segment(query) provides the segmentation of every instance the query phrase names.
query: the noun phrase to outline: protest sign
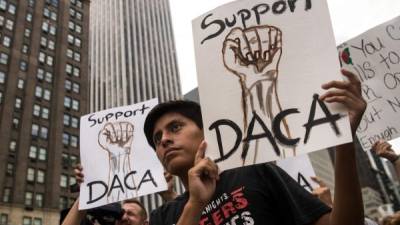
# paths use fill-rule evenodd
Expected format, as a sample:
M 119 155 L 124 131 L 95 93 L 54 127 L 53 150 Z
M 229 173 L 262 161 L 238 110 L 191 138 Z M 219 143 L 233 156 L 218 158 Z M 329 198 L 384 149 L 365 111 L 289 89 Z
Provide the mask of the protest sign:
M 400 138 L 398 138 L 394 139 L 387 142 L 391 145 L 391 148 L 395 151 L 397 155 L 400 155 Z
M 343 67 L 355 73 L 362 83 L 362 93 L 364 98 L 368 104 L 367 109 L 357 131 L 357 136 L 364 150 L 369 150 L 374 143 L 380 139 L 390 140 L 400 136 L 400 36 L 400 16 L 374 28 L 338 46 L 339 56 Z
M 312 192 L 315 188 L 319 187 L 318 186 L 315 182 L 311 180 L 311 177 L 315 177 L 316 175 L 311 163 L 311 162 L 307 154 L 303 154 L 294 158 L 289 158 L 282 160 L 277 161 L 277 165 L 287 172 L 289 175 L 299 183 L 299 185 L 303 187 L 310 192 Z
M 79 209 L 86 209 L 96 207 L 110 203 L 120 201 L 168 189 L 163 173 L 163 168 L 156 155 L 154 150 L 149 146 L 145 137 L 143 129 L 145 119 L 150 110 L 158 103 L 157 99 L 153 99 L 148 101 L 128 106 L 114 108 L 89 114 L 81 117 L 80 140 L 80 146 L 81 162 L 85 177 L 80 189 L 80 196 Z
M 204 124 L 205 137 L 208 143 L 207 155 L 219 164 L 221 170 L 280 159 L 352 141 L 348 118 L 343 106 L 338 104 L 326 104 L 317 98 L 324 92 L 320 85 L 329 81 L 342 79 L 339 68 L 340 68 L 326 1 L 303 0 L 299 1 L 243 0 L 226 4 L 195 19 L 192 23 L 193 28 L 200 99 Z

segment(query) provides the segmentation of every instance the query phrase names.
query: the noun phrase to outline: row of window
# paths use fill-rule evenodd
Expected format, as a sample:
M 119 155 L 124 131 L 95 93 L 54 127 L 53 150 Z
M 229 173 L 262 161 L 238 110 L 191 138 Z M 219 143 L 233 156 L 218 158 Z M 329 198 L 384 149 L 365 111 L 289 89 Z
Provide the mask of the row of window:
M 9 30 L 12 31 L 13 29 L 14 22 L 12 20 L 8 19 L 7 19 L 3 16 L 0 15 L 0 28 L 4 27 Z
M 73 45 L 80 48 L 81 46 L 81 39 L 70 34 L 68 34 L 67 39 L 68 43 L 71 45 Z
M 77 128 L 79 128 L 79 118 L 74 116 L 72 116 L 66 113 L 64 113 L 63 120 L 63 124 L 68 127 Z
M 70 92 L 71 91 L 75 93 L 79 94 L 80 90 L 80 84 L 69 80 L 67 78 L 65 81 L 65 89 Z
M 45 171 L 40 169 L 29 168 L 28 167 L 27 172 L 26 180 L 31 183 L 36 182 L 40 184 L 44 184 L 45 180 Z
M 45 100 L 50 101 L 51 97 L 51 91 L 49 89 L 43 88 L 40 86 L 36 86 L 35 89 L 35 97 L 40 98 L 40 99 L 43 98 Z
M 65 174 L 61 174 L 60 181 L 60 186 L 64 188 L 68 188 L 71 184 L 72 185 L 76 184 L 76 178 L 73 176 L 69 176 Z
M 45 107 L 46 106 L 41 106 L 37 104 L 34 104 L 33 109 L 33 114 L 35 117 L 39 117 L 47 120 L 49 119 L 49 108 Z
M 77 100 L 68 96 L 65 96 L 64 99 L 64 107 L 68 109 L 72 109 L 76 111 L 79 111 L 79 100 Z
M 31 159 L 37 159 L 41 161 L 46 161 L 47 159 L 47 152 L 46 148 L 42 147 L 34 146 L 36 145 L 31 145 L 29 151 L 29 155 L 27 156 Z
M 23 217 L 23 225 L 42 225 L 43 223 L 41 218 L 38 218 L 34 217 L 36 218 L 28 217 Z
M 25 193 L 25 205 L 28 206 L 32 206 L 39 207 L 39 208 L 43 207 L 44 199 L 44 195 L 41 193 L 35 193 L 28 191 L 26 192 Z M 25 223 L 23 224 L 25 225 Z
M 79 147 L 78 146 L 79 139 L 78 136 L 73 135 L 66 132 L 63 132 L 63 137 L 62 142 L 64 145 L 65 146 L 70 146 L 75 148 Z
M 37 73 L 37 75 L 36 76 L 39 81 L 43 81 L 43 80 L 49 83 L 52 83 L 53 74 L 52 73 L 41 68 L 38 68 Z
M 31 135 L 34 137 L 39 137 L 43 139 L 47 139 L 48 137 L 48 128 L 42 125 L 34 124 L 33 122 L 31 130 Z
M 16 5 L 15 5 L 11 3 L 7 3 L 8 2 L 5 0 L 0 0 L 0 10 L 5 11 L 7 11 L 11 14 L 14 15 L 16 14 Z M 8 4 L 8 11 L 7 9 L 7 4 Z
M 69 12 L 70 17 L 78 20 L 81 21 L 83 20 L 83 14 L 73 8 L 71 8 L 70 7 Z
M 68 75 L 70 76 L 74 75 L 72 76 L 79 77 L 80 75 L 80 68 L 76 66 L 72 65 L 68 63 L 67 62 L 65 70 Z

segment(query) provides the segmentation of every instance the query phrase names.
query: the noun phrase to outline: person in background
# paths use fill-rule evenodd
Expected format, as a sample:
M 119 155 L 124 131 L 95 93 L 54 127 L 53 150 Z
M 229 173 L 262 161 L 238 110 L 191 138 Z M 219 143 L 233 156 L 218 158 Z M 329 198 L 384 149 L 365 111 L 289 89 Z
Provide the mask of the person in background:
M 396 172 L 397 177 L 400 179 L 400 159 L 399 161 L 400 155 L 399 155 L 396 154 L 392 147 L 387 141 L 383 140 L 377 140 L 372 147 L 372 151 L 377 155 L 390 161 L 394 167 Z

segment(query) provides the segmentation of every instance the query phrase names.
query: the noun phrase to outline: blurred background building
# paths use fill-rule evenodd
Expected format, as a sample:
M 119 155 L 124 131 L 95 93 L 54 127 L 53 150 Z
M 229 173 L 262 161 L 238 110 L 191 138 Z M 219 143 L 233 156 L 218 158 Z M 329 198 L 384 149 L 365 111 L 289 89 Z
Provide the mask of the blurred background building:
M 88 1 L 76 0 L 0 0 L 0 190 L 0 224 L 21 224 L 25 225 L 58 224 L 60 209 L 68 207 L 76 197 L 68 192 L 69 185 L 75 183 L 71 167 L 79 158 L 79 117 L 87 112 L 88 95 L 87 91 L 88 39 Z

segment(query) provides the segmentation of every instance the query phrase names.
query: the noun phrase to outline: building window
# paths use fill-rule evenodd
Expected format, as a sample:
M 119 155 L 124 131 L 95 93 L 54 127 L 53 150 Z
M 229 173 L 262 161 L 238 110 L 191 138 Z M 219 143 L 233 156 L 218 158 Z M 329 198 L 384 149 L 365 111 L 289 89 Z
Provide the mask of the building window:
M 50 25 L 50 29 L 49 33 L 54 36 L 56 35 L 56 26 L 54 25 Z
M 49 119 L 49 109 L 45 107 L 42 107 L 41 113 L 41 117 L 44 119 Z
M 14 117 L 12 122 L 13 126 L 14 129 L 18 129 L 19 127 L 19 118 L 15 117 Z
M 28 22 L 32 22 L 32 13 L 28 12 L 26 15 L 26 21 Z
M 3 40 L 3 45 L 8 48 L 11 46 L 11 38 L 8 36 L 4 35 Z
M 54 50 L 55 48 L 55 42 L 51 40 L 49 40 L 48 43 L 48 47 L 50 50 Z
M 65 197 L 61 196 L 59 199 L 59 207 L 61 210 L 64 209 L 68 208 L 68 199 Z
M 45 79 L 46 82 L 51 83 L 52 83 L 52 77 L 53 77 L 52 73 L 48 72 L 46 72 Z
M 35 180 L 35 170 L 32 168 L 28 168 L 27 171 L 27 178 L 26 176 L 27 181 L 32 182 L 36 181 Z
M 64 132 L 63 134 L 63 138 L 62 143 L 66 146 L 70 145 L 69 144 L 70 137 L 69 134 Z
M 35 96 L 39 98 L 43 97 L 42 96 L 43 89 L 39 86 L 36 86 L 35 89 Z
M 40 149 L 39 147 L 39 157 L 38 155 L 39 160 L 44 161 L 48 160 L 47 159 L 47 151 L 46 149 L 41 147 Z
M 22 105 L 22 99 L 18 97 L 15 99 L 15 108 L 17 109 L 21 109 Z
M 15 152 L 17 143 L 15 142 L 17 141 L 13 140 L 11 141 L 10 141 L 9 145 L 9 149 L 11 152 Z
M 70 138 L 70 145 L 73 147 L 77 148 L 78 146 L 78 137 L 73 135 L 71 135 Z
M 6 174 L 9 176 L 13 176 L 14 172 L 14 164 L 10 163 L 7 163 L 7 170 Z
M 64 188 L 66 188 L 68 185 L 68 176 L 63 174 L 62 173 L 60 180 L 60 186 Z
M 33 110 L 33 115 L 37 117 L 41 116 L 40 115 L 41 107 L 39 105 L 35 104 L 34 103 Z
M 67 91 L 71 91 L 72 89 L 72 82 L 69 80 L 65 80 L 65 88 Z M 1 80 L 0 82 L 1 84 Z
M 72 59 L 73 57 L 73 50 L 69 49 L 67 49 L 67 53 L 66 54 L 68 58 Z
M 24 36 L 27 38 L 30 38 L 31 30 L 29 28 L 25 28 L 24 32 Z
M 24 80 L 22 79 L 18 79 L 17 88 L 19 89 L 23 89 L 24 87 Z
M 70 115 L 66 114 L 64 114 L 63 119 L 63 123 L 65 126 L 69 126 L 70 124 Z
M 74 60 L 78 62 L 80 62 L 81 58 L 81 57 L 80 53 L 76 52 L 74 52 Z
M 38 68 L 37 72 L 37 76 L 38 80 L 43 80 L 44 78 L 45 71 L 41 68 Z
M 0 64 L 4 64 L 4 65 L 8 64 L 8 54 L 1 52 L 0 55 Z
M 66 69 L 65 70 L 67 74 L 71 75 L 72 73 L 73 68 L 72 65 L 68 64 L 66 64 Z
M 74 45 L 74 36 L 70 34 L 68 34 L 67 39 L 68 43 L 72 45 L 73 43 Z
M 47 58 L 46 63 L 48 64 L 46 65 L 52 66 L 53 64 L 53 60 L 54 62 L 53 56 L 48 55 Z
M 36 206 L 42 208 L 43 206 L 43 194 L 37 193 L 36 192 L 35 198 L 35 202 Z M 35 222 L 37 219 L 38 218 L 35 218 Z M 40 223 L 41 225 L 41 220 Z M 33 224 L 35 225 L 35 223 Z
M 0 215 L 0 225 L 8 225 L 9 224 L 8 221 L 8 215 L 3 213 Z
M 0 84 L 4 84 L 5 82 L 5 80 L 6 76 L 4 72 L 0 71 Z
M 43 184 L 45 181 L 45 172 L 42 170 L 37 170 L 36 179 L 37 182 Z
M 48 101 L 50 101 L 51 97 L 51 91 L 47 89 L 44 89 L 44 91 L 43 98 Z
M 76 12 L 76 19 L 82 21 L 83 18 L 82 13 Z
M 72 185 L 76 184 L 76 178 L 72 176 L 70 176 L 69 179 L 69 184 Z
M 34 159 L 38 158 L 37 157 L 37 147 L 35 146 L 30 146 L 29 154 L 29 158 Z
M 72 101 L 72 109 L 76 111 L 79 111 L 79 101 L 74 99 Z
M 5 20 L 4 16 L 1 16 L 0 14 L 0 28 L 4 26 L 4 22 Z
M 72 117 L 71 120 L 71 127 L 75 128 L 79 128 L 79 119 L 75 117 Z
M 45 63 L 46 56 L 44 52 L 39 52 L 39 54 L 38 61 L 43 64 Z
M 21 71 L 27 71 L 28 65 L 26 61 L 22 60 L 20 62 L 20 66 L 19 67 Z
M 78 93 L 79 95 L 80 89 L 80 85 L 77 83 L 73 83 L 73 87 L 72 88 L 73 92 Z
M 7 203 L 11 201 L 11 189 L 9 188 L 5 188 L 3 192 L 3 202 Z
M 64 98 L 64 106 L 67 108 L 71 108 L 71 103 L 72 101 L 70 97 L 66 96 Z
M 40 218 L 34 218 L 33 225 L 42 225 L 42 219 Z M 38 206 L 38 207 L 42 207 L 43 206 Z M 43 203 L 41 204 L 43 205 Z
M 28 191 L 29 192 L 25 192 L 25 205 L 28 206 L 32 206 L 33 202 L 33 193 Z
M 0 9 L 4 11 L 7 9 L 7 1 L 5 0 L 0 0 Z
M 39 125 L 35 124 L 32 124 L 31 132 L 32 136 L 38 136 L 39 134 Z
M 16 6 L 15 5 L 10 3 L 9 5 L 8 12 L 13 15 L 15 15 L 16 11 Z
M 48 128 L 43 126 L 40 128 L 40 137 L 43 139 L 47 139 L 48 137 Z
M 28 6 L 30 7 L 34 7 L 35 1 L 36 0 L 28 0 Z
M 32 218 L 28 217 L 24 217 L 23 220 L 23 225 L 32 225 Z
M 22 53 L 27 54 L 29 51 L 29 46 L 27 44 L 23 44 L 22 48 L 21 52 L 22 50 Z
M 51 12 L 51 18 L 53 21 L 57 21 L 57 13 L 53 12 Z
M 12 31 L 13 30 L 13 26 L 14 22 L 11 20 L 7 19 L 6 24 L 6 26 L 5 26 L 8 30 Z
M 40 46 L 44 48 L 48 47 L 47 46 L 47 38 L 42 36 L 40 42 Z

